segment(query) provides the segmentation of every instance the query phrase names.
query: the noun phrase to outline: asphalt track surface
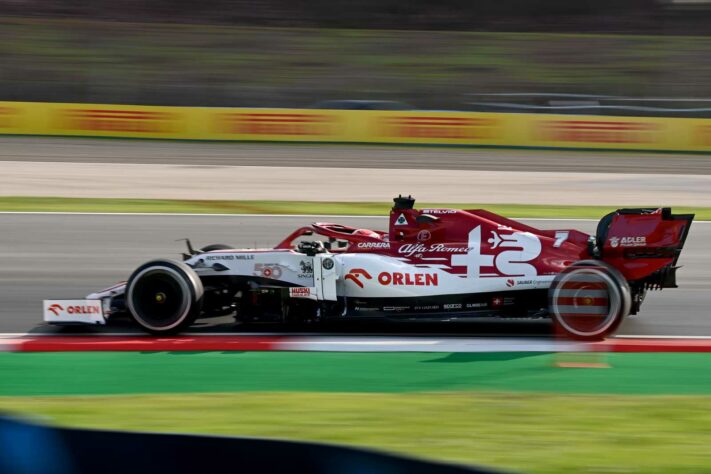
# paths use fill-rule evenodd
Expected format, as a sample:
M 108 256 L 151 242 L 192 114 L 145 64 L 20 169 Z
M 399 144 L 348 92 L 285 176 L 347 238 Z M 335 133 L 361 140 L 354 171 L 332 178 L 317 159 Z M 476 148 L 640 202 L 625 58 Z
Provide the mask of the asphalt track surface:
M 335 221 L 360 227 L 385 228 L 387 224 L 384 218 L 269 216 L 225 216 L 0 214 L 0 333 L 57 332 L 57 328 L 45 326 L 41 321 L 41 299 L 83 298 L 88 293 L 127 278 L 131 271 L 143 262 L 155 258 L 178 258 L 185 244 L 175 240 L 189 236 L 196 246 L 224 243 L 240 247 L 272 246 L 297 227 L 313 221 Z M 678 275 L 679 288 L 649 293 L 640 313 L 624 322 L 619 335 L 662 335 L 711 336 L 711 317 L 708 307 L 711 297 L 711 257 L 707 246 L 711 239 L 711 223 L 694 223 L 680 260 L 683 266 Z M 549 335 L 549 325 L 544 322 L 517 322 L 507 323 L 430 324 L 405 325 L 338 326 L 326 329 L 328 333 L 439 334 L 466 335 Z M 591 221 L 522 220 L 530 225 L 546 228 L 575 228 L 592 233 L 596 223 Z M 194 331 L 200 333 L 229 332 L 239 329 L 229 323 L 229 318 L 199 322 Z M 89 332 L 126 332 L 134 329 L 126 323 L 112 328 L 89 328 Z M 248 332 L 278 332 L 280 328 L 267 325 L 240 329 Z
M 711 155 L 663 154 L 628 152 L 543 150 L 519 150 L 443 147 L 385 146 L 378 145 L 282 144 L 159 141 L 139 140 L 23 137 L 0 137 L 0 161 L 100 163 L 164 164 L 205 167 L 224 166 L 252 166 L 340 168 L 465 170 L 605 173 L 711 175 Z

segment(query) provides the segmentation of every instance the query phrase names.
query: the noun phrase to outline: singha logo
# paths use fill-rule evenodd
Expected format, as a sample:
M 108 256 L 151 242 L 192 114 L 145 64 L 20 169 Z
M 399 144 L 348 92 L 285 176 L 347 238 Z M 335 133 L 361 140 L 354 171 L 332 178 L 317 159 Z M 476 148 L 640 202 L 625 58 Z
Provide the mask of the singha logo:
M 313 267 L 311 262 L 303 261 L 303 259 L 300 263 L 301 271 L 303 273 L 313 273 Z

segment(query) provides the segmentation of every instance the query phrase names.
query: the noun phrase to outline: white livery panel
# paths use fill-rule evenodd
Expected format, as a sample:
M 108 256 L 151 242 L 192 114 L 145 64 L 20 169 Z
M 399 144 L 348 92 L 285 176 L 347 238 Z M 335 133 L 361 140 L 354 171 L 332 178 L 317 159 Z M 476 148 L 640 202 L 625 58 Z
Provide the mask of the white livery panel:
M 97 299 L 79 299 L 75 300 L 43 300 L 43 318 L 45 322 L 53 324 L 73 323 L 88 324 L 105 324 L 105 318 L 101 300 Z
M 215 251 L 197 255 L 186 261 L 199 275 L 208 276 L 232 275 L 241 276 L 250 276 L 284 282 L 295 285 L 314 287 L 313 258 L 304 254 L 288 250 L 271 250 L 267 251 L 247 250 L 229 251 Z
M 469 279 L 467 274 L 454 274 L 446 271 L 439 265 L 412 265 L 397 258 L 370 254 L 345 254 L 338 257 L 341 266 L 340 287 L 339 295 L 364 298 L 415 297 L 442 295 L 500 292 L 527 289 L 544 289 L 549 287 L 554 277 L 553 275 L 483 276 Z

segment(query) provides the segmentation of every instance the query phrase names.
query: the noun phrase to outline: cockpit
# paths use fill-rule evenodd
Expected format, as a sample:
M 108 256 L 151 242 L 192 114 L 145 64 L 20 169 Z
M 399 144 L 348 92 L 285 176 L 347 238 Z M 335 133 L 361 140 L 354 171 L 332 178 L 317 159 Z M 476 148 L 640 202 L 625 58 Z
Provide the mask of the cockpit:
M 338 253 L 348 251 L 354 244 L 372 242 L 388 242 L 388 232 L 354 227 L 331 223 L 315 223 L 310 226 L 299 228 L 287 237 L 274 248 L 279 249 L 292 249 L 310 255 L 326 252 Z M 325 239 L 318 239 L 308 238 L 316 235 Z
M 390 214 L 390 232 L 348 226 L 332 223 L 315 223 L 310 226 L 299 228 L 287 237 L 274 248 L 279 249 L 289 249 L 312 255 L 325 252 L 341 253 L 358 249 L 379 249 L 390 248 L 387 244 L 391 240 L 402 240 L 415 237 L 422 226 L 429 226 L 440 219 L 431 215 L 420 215 L 419 211 L 414 210 L 415 198 L 399 196 L 393 200 L 394 204 Z M 321 236 L 325 239 L 318 239 L 308 238 L 315 235 Z M 409 219 L 405 214 L 410 215 Z

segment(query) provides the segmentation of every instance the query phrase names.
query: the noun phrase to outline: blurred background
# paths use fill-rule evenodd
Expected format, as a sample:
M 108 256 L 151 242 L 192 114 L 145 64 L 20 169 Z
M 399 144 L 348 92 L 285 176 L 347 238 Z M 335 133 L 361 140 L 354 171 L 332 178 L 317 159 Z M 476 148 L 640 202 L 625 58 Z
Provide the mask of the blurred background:
M 711 81 L 711 38 L 705 36 L 711 27 L 711 3 L 704 0 L 481 0 L 405 1 L 397 0 L 265 1 L 205 0 L 198 5 L 189 1 L 27 0 L 1 0 L 0 11 L 0 100 L 81 102 L 159 105 L 262 107 L 311 107 L 324 101 L 351 99 L 401 102 L 381 107 L 447 110 L 509 110 L 512 103 L 533 112 L 547 106 L 582 106 L 595 113 L 611 113 L 609 108 L 593 109 L 599 105 L 614 107 L 617 114 L 627 106 L 674 109 L 705 108 Z

